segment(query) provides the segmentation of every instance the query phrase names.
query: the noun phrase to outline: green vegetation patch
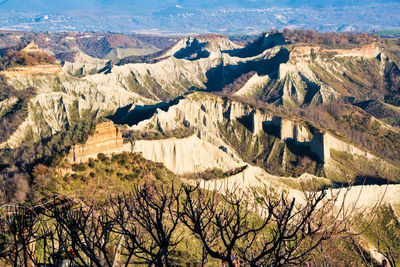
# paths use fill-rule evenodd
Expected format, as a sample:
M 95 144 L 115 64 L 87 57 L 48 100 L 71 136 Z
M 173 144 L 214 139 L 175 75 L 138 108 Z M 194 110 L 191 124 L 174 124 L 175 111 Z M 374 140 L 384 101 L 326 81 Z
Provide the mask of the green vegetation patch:
M 235 121 L 227 124 L 220 124 L 219 128 L 224 137 L 224 140 L 236 150 L 237 154 L 241 156 L 243 160 L 264 169 L 269 173 L 275 175 L 297 177 L 306 172 L 321 177 L 325 176 L 323 168 L 323 163 L 319 161 L 317 157 L 310 150 L 307 146 L 303 146 L 294 142 L 283 142 L 278 137 L 262 132 L 256 136 L 238 121 Z
M 163 131 L 155 127 L 151 123 L 146 131 L 141 131 L 137 130 L 133 131 L 129 130 L 123 130 L 122 134 L 125 142 L 133 142 L 136 140 L 158 140 L 171 138 L 176 137 L 174 138 L 180 139 L 192 136 L 195 132 L 193 128 L 184 126 L 171 130 L 167 130 Z
M 151 94 L 147 88 L 142 86 L 138 81 L 133 75 L 131 75 L 126 77 L 125 80 L 127 83 L 130 90 L 146 98 L 154 100 L 158 100 L 153 96 L 155 95 Z
M 145 159 L 138 153 L 129 153 L 125 152 L 120 154 L 116 154 L 109 157 L 101 153 L 94 159 L 89 159 L 89 162 L 74 164 L 64 163 L 64 168 L 72 168 L 72 173 L 57 177 L 57 191 L 68 196 L 73 196 L 81 198 L 93 198 L 97 201 L 101 201 L 106 195 L 119 195 L 124 192 L 128 192 L 138 185 L 151 181 L 162 183 L 168 183 L 174 179 L 175 175 L 170 171 L 161 163 L 156 163 Z
M 232 170 L 227 171 L 223 171 L 222 169 L 217 168 L 209 169 L 203 172 L 199 173 L 188 174 L 182 175 L 182 178 L 195 179 L 210 180 L 219 179 L 223 179 L 228 177 L 233 176 L 242 172 L 247 168 L 247 165 L 239 167 L 238 167 Z
M 396 214 L 395 208 L 391 205 L 384 205 L 379 207 L 373 218 L 365 218 L 364 222 L 360 226 L 361 230 L 367 228 L 363 235 L 368 241 L 383 253 L 390 255 L 391 254 L 398 265 L 400 262 L 400 224 L 399 220 L 398 213 Z
M 41 163 L 49 166 L 51 165 L 55 167 L 63 167 L 62 160 L 68 152 L 71 146 L 78 143 L 84 143 L 87 139 L 90 133 L 94 130 L 97 123 L 97 119 L 90 118 L 90 120 L 82 121 L 78 121 L 70 125 L 67 125 L 66 129 L 35 142 L 33 139 L 25 141 L 20 147 L 13 149 L 6 148 L 4 149 L 0 149 L 0 164 L 6 166 L 15 166 L 28 171 L 32 169 L 36 164 Z

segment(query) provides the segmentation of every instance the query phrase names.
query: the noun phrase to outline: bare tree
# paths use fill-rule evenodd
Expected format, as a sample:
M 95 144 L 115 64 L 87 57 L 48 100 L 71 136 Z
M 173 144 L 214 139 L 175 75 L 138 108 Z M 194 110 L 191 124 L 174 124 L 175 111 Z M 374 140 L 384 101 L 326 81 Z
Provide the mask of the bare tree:
M 126 209 L 126 218 L 120 222 L 120 226 L 127 240 L 126 244 L 130 246 L 129 249 L 134 250 L 134 255 L 139 259 L 143 260 L 149 264 L 153 264 L 156 266 L 171 266 L 171 254 L 182 239 L 177 231 L 177 227 L 179 222 L 179 215 L 175 212 L 179 205 L 179 197 L 181 190 L 177 190 L 168 186 L 157 186 L 153 184 L 147 184 L 140 188 L 136 188 L 129 194 L 125 195 L 119 199 L 119 203 L 123 202 Z
M 266 226 L 266 222 L 251 221 L 250 210 L 243 206 L 244 202 L 244 196 L 238 196 L 234 194 L 222 195 L 215 191 L 210 191 L 202 190 L 198 187 L 184 186 L 185 199 L 180 210 L 178 210 L 182 221 L 196 236 L 202 242 L 206 254 L 229 264 L 229 266 L 234 266 L 232 258 L 240 240 L 251 232 L 257 232 L 261 230 Z
M 303 204 L 299 204 L 294 198 L 290 198 L 286 192 L 278 194 L 268 190 L 264 190 L 260 192 L 254 191 L 251 197 L 235 189 L 221 194 L 217 191 L 210 191 L 202 190 L 198 187 L 184 186 L 185 199 L 179 212 L 182 221 L 201 241 L 208 254 L 212 257 L 228 263 L 229 266 L 234 266 L 233 257 L 237 256 L 252 266 L 259 264 L 278 266 L 302 263 L 322 241 L 326 240 L 337 234 L 345 232 L 350 229 L 350 215 L 353 211 L 345 210 L 343 206 L 336 209 L 337 195 L 326 199 L 326 191 L 305 193 Z M 253 198 L 257 201 L 249 201 Z
M 115 253 L 110 253 L 110 247 L 118 245 L 119 235 L 114 232 L 117 225 L 117 220 L 112 214 L 109 208 L 98 204 L 91 203 L 90 205 L 78 204 L 74 202 L 70 202 L 60 206 L 55 206 L 52 210 L 51 217 L 55 219 L 55 223 L 64 230 L 68 237 L 68 240 L 63 240 L 68 242 L 70 246 L 64 253 L 70 254 L 69 257 L 79 264 L 101 266 L 113 266 L 114 262 Z M 62 245 L 60 249 L 65 249 L 66 245 Z
M 320 245 L 322 241 L 330 239 L 332 236 L 349 231 L 353 222 L 351 219 L 353 209 L 345 210 L 343 205 L 336 209 L 337 199 L 337 195 L 327 198 L 327 191 L 320 191 L 304 192 L 304 201 L 296 202 L 296 198 L 290 198 L 287 193 L 275 194 L 267 190 L 263 190 L 259 196 L 256 192 L 256 198 L 261 207 L 260 217 L 268 227 L 262 231 L 254 231 L 245 236 L 243 240 L 242 249 L 239 249 L 240 255 L 244 260 L 252 265 L 259 263 L 277 266 L 281 266 L 291 264 L 297 265 L 301 263 Z
M 357 223 L 366 216 L 354 205 L 345 205 L 347 190 L 343 192 L 325 191 L 304 192 L 295 199 L 286 192 L 279 192 L 269 189 L 252 189 L 245 192 L 235 189 L 224 191 L 202 189 L 198 186 L 182 185 L 178 187 L 153 183 L 146 183 L 134 188 L 131 193 L 107 198 L 100 202 L 83 203 L 77 200 L 60 197 L 55 197 L 50 201 L 46 200 L 31 208 L 27 207 L 10 206 L 1 221 L 4 230 L 0 235 L 0 256 L 15 266 L 26 266 L 44 264 L 56 264 L 58 259 L 71 260 L 75 265 L 94 266 L 117 266 L 123 262 L 125 266 L 139 263 L 158 266 L 170 266 L 175 264 L 177 248 L 184 236 L 195 236 L 202 250 L 190 255 L 205 265 L 209 257 L 225 262 L 230 266 L 234 266 L 234 258 L 236 257 L 251 266 L 263 265 L 272 266 L 296 265 L 304 263 L 323 242 L 348 233 L 355 235 L 360 234 L 349 230 L 369 227 L 369 223 Z M 379 239 L 379 249 L 393 266 L 395 256 L 385 239 Z M 119 255 L 124 258 L 119 262 Z
M 38 259 L 36 253 L 36 248 L 35 244 L 37 235 L 39 234 L 38 230 L 35 226 L 39 219 L 38 215 L 33 208 L 11 205 L 5 205 L 6 211 L 3 229 L 8 237 L 5 237 L 3 251 L 3 257 L 14 266 L 32 266 L 38 263 Z

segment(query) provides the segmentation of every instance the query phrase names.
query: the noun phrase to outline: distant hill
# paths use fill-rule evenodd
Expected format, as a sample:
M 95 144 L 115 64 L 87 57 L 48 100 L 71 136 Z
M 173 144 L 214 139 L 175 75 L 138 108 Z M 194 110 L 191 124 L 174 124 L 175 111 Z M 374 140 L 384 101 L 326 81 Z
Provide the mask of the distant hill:
M 265 29 L 282 29 L 286 27 L 293 29 L 310 29 L 322 31 L 369 31 L 398 30 L 400 23 L 400 15 L 394 11 L 400 8 L 400 1 L 392 0 L 387 1 L 379 0 L 351 0 L 341 1 L 335 0 L 321 1 L 313 0 L 309 1 L 299 0 L 240 0 L 226 1 L 206 0 L 201 2 L 192 0 L 152 0 L 146 1 L 110 0 L 64 1 L 26 0 L 22 6 L 18 0 L 2 0 L 0 4 L 0 30 L 35 30 L 56 32 L 75 31 L 103 32 L 107 31 L 128 33 L 187 34 L 213 33 L 230 34 L 242 33 L 249 34 L 259 33 Z
M 330 0 L 323 1 L 315 0 L 306 1 L 304 0 L 285 0 L 281 1 L 275 0 L 246 0 L 242 1 L 236 0 L 231 1 L 223 0 L 206 0 L 201 2 L 192 0 L 168 0 L 164 1 L 158 0 L 140 1 L 118 0 L 88 0 L 84 1 L 74 0 L 67 1 L 59 0 L 48 1 L 42 0 L 25 0 L 23 6 L 19 0 L 0 1 L 0 9 L 12 9 L 24 12 L 40 11 L 45 12 L 62 12 L 72 10 L 92 9 L 96 8 L 103 9 L 111 9 L 125 13 L 132 8 L 137 8 L 148 11 L 154 11 L 161 9 L 178 5 L 186 7 L 215 8 L 219 8 L 223 7 L 228 8 L 234 7 L 251 8 L 264 8 L 272 6 L 279 7 L 299 7 L 303 6 L 324 7 L 330 7 L 359 6 L 395 2 L 399 2 L 394 0 L 389 1 L 377 0 L 344 0 L 346 1 Z
M 47 49 L 46 53 L 57 54 L 73 51 L 81 51 L 91 56 L 99 58 L 116 59 L 128 56 L 149 54 L 166 48 L 172 45 L 177 39 L 173 37 L 152 36 L 146 35 L 124 34 L 98 33 L 78 33 L 70 32 L 49 34 L 36 32 L 0 32 L 0 49 L 31 42 L 32 40 L 41 47 Z

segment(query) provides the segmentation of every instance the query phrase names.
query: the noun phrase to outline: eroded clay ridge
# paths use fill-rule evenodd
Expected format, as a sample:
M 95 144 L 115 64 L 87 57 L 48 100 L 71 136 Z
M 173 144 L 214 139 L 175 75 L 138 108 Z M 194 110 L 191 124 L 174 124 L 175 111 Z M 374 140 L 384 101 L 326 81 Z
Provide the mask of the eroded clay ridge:
M 104 121 L 106 122 L 99 123 L 96 127 L 94 134 L 90 135 L 85 143 L 72 146 L 69 154 L 67 158 L 70 162 L 75 163 L 84 162 L 89 160 L 89 158 L 96 158 L 99 153 L 103 153 L 107 155 L 114 153 L 118 153 L 122 152 L 123 148 L 123 143 L 122 134 L 119 128 L 115 126 L 112 121 Z

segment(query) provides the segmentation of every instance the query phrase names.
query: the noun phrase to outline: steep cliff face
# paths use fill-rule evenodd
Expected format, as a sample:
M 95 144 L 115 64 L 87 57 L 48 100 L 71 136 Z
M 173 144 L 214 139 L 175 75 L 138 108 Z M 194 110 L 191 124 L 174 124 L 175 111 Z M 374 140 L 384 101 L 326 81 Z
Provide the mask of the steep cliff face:
M 179 101 L 177 105 L 173 105 L 166 112 L 158 108 L 150 119 L 142 121 L 136 125 L 131 126 L 132 130 L 144 131 L 151 125 L 155 126 L 164 131 L 171 130 L 182 126 L 183 121 L 186 125 L 196 129 L 200 138 L 215 145 L 222 145 L 222 136 L 219 128 L 219 124 L 224 122 L 228 123 L 239 120 L 249 130 L 256 136 L 263 131 L 278 136 L 282 141 L 291 140 L 310 147 L 312 151 L 318 155 L 323 162 L 330 159 L 330 150 L 333 149 L 339 151 L 365 156 L 373 159 L 373 155 L 347 142 L 341 140 L 330 133 L 316 129 L 311 129 L 302 122 L 277 116 L 263 112 L 248 105 L 238 102 L 224 100 L 215 96 L 199 93 L 195 93 L 187 96 Z
M 192 59 L 204 57 L 214 53 L 220 54 L 223 51 L 243 48 L 244 47 L 235 44 L 225 37 L 215 37 L 199 36 L 197 37 L 193 37 L 183 38 L 175 43 L 176 44 L 169 49 L 163 54 L 158 58 L 163 58 L 173 56 L 179 58 Z M 203 52 L 208 51 L 205 53 Z
M 124 150 L 123 145 L 123 141 L 121 132 L 119 128 L 115 126 L 113 122 L 107 121 L 108 122 L 103 122 L 97 125 L 95 130 L 93 134 L 88 137 L 87 141 L 83 144 L 74 145 L 70 150 L 70 152 L 67 158 L 71 163 L 75 163 L 84 162 L 91 158 L 96 158 L 99 153 L 103 153 L 109 155 L 115 153 L 119 153 Z
M 341 90 L 335 86 L 335 82 L 340 81 L 346 84 L 346 76 L 342 74 L 353 71 L 349 68 L 349 64 L 355 64 L 351 61 L 361 61 L 366 60 L 377 61 L 376 57 L 380 52 L 379 48 L 373 45 L 369 45 L 356 49 L 347 50 L 333 49 L 329 50 L 318 47 L 295 47 L 290 53 L 289 62 L 279 65 L 279 79 L 284 84 L 282 97 L 286 104 L 292 105 L 329 103 L 342 96 L 352 95 L 353 92 L 346 90 Z M 380 72 L 379 66 L 376 71 Z M 348 86 L 352 86 L 347 82 Z M 331 78 L 328 81 L 327 77 Z
M 376 158 L 376 156 L 349 143 L 343 141 L 335 137 L 331 134 L 326 132 L 323 136 L 324 160 L 328 160 L 332 157 L 330 151 L 333 150 L 344 152 L 348 153 L 352 155 L 357 155 L 366 157 L 368 159 L 372 159 Z
M 245 85 L 240 89 L 234 93 L 234 95 L 252 97 L 257 94 L 257 92 L 261 90 L 267 85 L 271 78 L 267 75 L 261 75 L 261 76 L 256 73 L 245 83 Z
M 137 152 L 141 152 L 143 157 L 150 160 L 163 163 L 170 170 L 177 174 L 196 173 L 200 173 L 209 169 L 218 168 L 224 171 L 228 171 L 244 165 L 243 161 L 240 158 L 233 154 L 229 154 L 225 151 L 207 142 L 201 140 L 196 136 L 194 135 L 188 138 L 178 139 L 174 138 L 161 140 L 139 140 L 134 143 L 133 151 Z
M 180 174 L 191 172 L 201 172 L 208 169 L 217 168 L 227 171 L 244 165 L 243 161 L 239 155 L 225 142 L 219 128 L 220 123 L 234 121 L 244 117 L 255 136 L 262 130 L 262 122 L 265 116 L 258 111 L 254 111 L 250 106 L 237 102 L 225 101 L 221 98 L 206 94 L 200 93 L 193 93 L 180 100 L 177 104 L 172 106 L 166 111 L 157 108 L 154 114 L 150 119 L 142 121 L 137 124 L 130 127 L 131 130 L 144 132 L 150 129 L 158 129 L 163 132 L 171 131 L 183 127 L 189 127 L 194 129 L 196 135 L 185 139 L 176 139 L 145 141 L 136 141 L 134 148 L 136 152 L 142 152 L 145 158 L 159 162 L 163 162 L 168 168 Z M 138 116 L 133 113 L 128 116 Z
M 299 47 L 295 47 L 291 50 L 288 62 L 280 65 L 278 77 L 282 85 L 282 94 L 283 104 L 297 106 L 303 104 L 311 105 L 329 103 L 339 98 L 351 96 L 358 97 L 371 97 L 374 93 L 374 85 L 364 78 L 367 77 L 376 80 L 384 80 L 384 71 L 385 62 L 381 59 L 385 57 L 380 49 L 375 43 L 358 48 L 350 49 L 326 49 L 316 46 L 312 47 L 308 46 Z M 368 65 L 367 71 L 358 67 Z
M 131 104 L 143 104 L 144 99 L 137 94 L 127 90 L 107 78 L 97 80 L 97 84 L 90 81 L 70 76 L 62 72 L 55 74 L 19 75 L 8 76 L 8 82 L 17 89 L 22 90 L 26 88 L 32 87 L 36 89 L 37 95 L 30 100 L 29 109 L 29 114 L 26 119 L 16 130 L 6 142 L 0 145 L 0 147 L 8 146 L 12 148 L 21 145 L 24 141 L 28 133 L 32 133 L 30 140 L 34 141 L 47 137 L 44 133 L 43 126 L 47 133 L 54 133 L 62 130 L 68 125 L 74 124 L 80 120 L 85 120 L 99 118 L 115 112 L 118 108 Z
M 311 142 L 311 137 L 310 139 L 311 134 L 309 130 L 301 124 L 289 119 L 279 118 L 280 125 L 279 126 L 281 130 L 280 133 L 280 139 L 284 140 L 289 139 L 293 139 L 297 141 L 298 142 Z
M 192 88 L 204 88 L 207 77 L 206 73 L 211 69 L 221 64 L 236 64 L 239 59 L 232 59 L 226 55 L 222 55 L 221 50 L 239 48 L 224 37 L 210 40 L 199 40 L 205 44 L 203 48 L 210 52 L 210 56 L 196 60 L 180 59 L 172 55 L 153 64 L 141 63 L 110 67 L 102 73 L 96 73 L 104 68 L 107 61 L 94 59 L 81 53 L 72 53 L 71 58 L 66 55 L 69 61 L 65 60 L 63 68 L 59 65 L 37 66 L 17 69 L 5 72 L 9 84 L 20 90 L 30 87 L 34 87 L 39 94 L 31 100 L 29 115 L 26 120 L 14 133 L 8 142 L 0 145 L 3 147 L 8 146 L 13 147 L 20 146 L 29 131 L 34 133 L 33 140 L 45 137 L 38 134 L 35 125 L 36 118 L 41 117 L 40 119 L 52 133 L 59 131 L 68 124 L 80 119 L 83 113 L 88 112 L 98 117 L 113 113 L 119 108 L 131 105 L 151 104 L 172 99 L 183 94 Z M 187 43 L 175 45 L 175 53 L 187 49 Z M 36 113 L 38 105 L 44 114 Z M 74 77 L 75 74 L 86 77 Z
M 293 120 L 280 117 L 273 117 L 272 120 L 264 121 L 264 126 L 267 131 L 271 129 L 277 133 L 279 133 L 279 138 L 284 141 L 293 140 L 297 143 L 307 146 L 317 155 L 322 162 L 328 162 L 331 158 L 330 150 L 334 150 L 348 153 L 352 155 L 356 155 L 363 156 L 369 159 L 373 159 L 376 157 L 365 150 L 363 150 L 356 146 L 348 142 L 346 142 L 328 132 L 320 130 L 315 128 L 311 129 L 306 126 L 302 123 Z

